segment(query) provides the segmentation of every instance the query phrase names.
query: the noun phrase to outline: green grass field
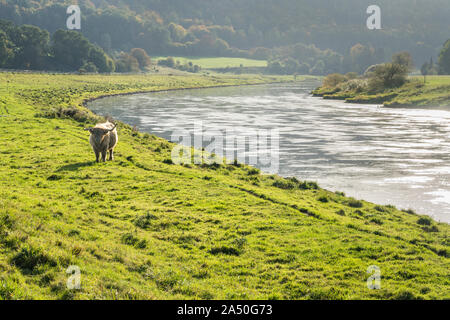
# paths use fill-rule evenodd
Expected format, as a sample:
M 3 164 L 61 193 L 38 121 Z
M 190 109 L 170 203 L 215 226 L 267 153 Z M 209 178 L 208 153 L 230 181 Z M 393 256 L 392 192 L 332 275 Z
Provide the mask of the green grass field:
M 318 96 L 322 96 L 327 99 L 342 99 L 348 102 L 359 103 L 369 103 L 384 104 L 384 106 L 395 107 L 419 106 L 424 107 L 450 106 L 450 76 L 427 76 L 425 84 L 423 76 L 414 76 L 409 78 L 409 81 L 401 87 L 393 89 L 388 89 L 381 93 L 373 94 L 365 92 L 359 92 L 354 90 L 344 91 L 336 91 L 335 88 L 330 88 L 322 87 L 312 92 Z
M 242 58 L 222 57 L 213 57 L 209 58 L 199 57 L 174 57 L 175 61 L 180 61 L 181 64 L 184 64 L 188 62 L 198 65 L 203 69 L 210 69 L 225 68 L 230 67 L 230 68 L 243 66 L 244 67 L 267 67 L 267 60 L 258 60 Z M 152 60 L 157 61 L 168 57 L 156 57 Z
M 261 174 L 257 170 L 241 165 L 176 165 L 169 163 L 172 144 L 158 137 L 133 131 L 130 126 L 119 123 L 119 141 L 114 162 L 96 164 L 84 127 L 99 120 L 82 106 L 83 101 L 100 96 L 130 92 L 223 85 L 258 83 L 287 80 L 279 78 L 172 76 L 96 76 L 22 74 L 0 73 L 0 299 L 376 299 L 450 299 L 449 226 L 417 214 L 353 199 L 318 188 L 315 184 Z M 369 290 L 366 285 L 367 270 L 372 264 L 381 268 L 381 290 Z M 69 276 L 65 270 L 73 264 L 81 269 L 81 290 L 69 290 L 66 285 Z

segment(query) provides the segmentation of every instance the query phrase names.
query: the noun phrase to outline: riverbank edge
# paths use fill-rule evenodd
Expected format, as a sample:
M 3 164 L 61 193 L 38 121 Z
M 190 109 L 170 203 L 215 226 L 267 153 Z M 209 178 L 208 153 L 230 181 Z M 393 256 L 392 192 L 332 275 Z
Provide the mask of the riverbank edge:
M 101 100 L 99 99 L 121 96 L 136 95 L 141 94 L 156 93 L 177 91 L 194 90 L 208 89 L 217 88 L 238 87 L 255 86 L 260 86 L 272 84 L 280 84 L 298 82 L 302 82 L 306 80 L 290 81 L 280 81 L 260 83 L 236 84 L 230 84 L 207 86 L 191 87 L 163 89 L 149 90 L 133 91 L 120 93 L 104 94 L 94 97 L 87 98 L 82 101 L 80 105 L 88 109 L 92 112 L 94 112 L 88 108 L 88 104 L 94 101 Z
M 82 101 L 81 105 L 96 116 L 104 118 L 103 116 L 97 114 L 89 108 L 88 104 L 94 101 L 97 101 L 106 98 L 121 96 L 125 96 L 151 93 L 170 92 L 176 91 L 195 90 L 218 88 L 235 87 L 257 86 L 261 86 L 271 84 L 280 84 L 298 82 L 302 82 L 306 81 L 310 79 L 319 79 L 317 78 L 311 78 L 307 78 L 295 81 L 294 80 L 286 81 L 280 81 L 264 83 L 241 84 L 239 85 L 219 85 L 199 87 L 185 88 L 178 88 L 150 90 L 145 90 L 133 92 L 134 91 L 128 92 L 108 94 L 103 94 L 96 97 L 87 98 Z M 128 124 L 118 120 L 114 120 L 114 121 L 131 128 L 130 124 Z M 430 216 L 430 218 L 437 223 L 450 224 L 444 221 L 439 221 Z M 137 128 L 132 128 L 137 132 L 144 133 Z M 166 139 L 159 137 L 169 143 L 174 143 Z M 323 190 L 329 192 L 333 192 L 329 190 L 325 189 L 318 187 Z M 288 179 L 290 177 L 283 177 L 279 176 L 284 179 Z M 344 100 L 342 99 L 332 99 L 334 100 Z M 423 213 L 418 213 L 416 214 L 420 215 Z M 251 168 L 256 168 L 250 165 Z M 148 132 L 152 135 L 154 133 Z M 326 99 L 330 99 L 332 98 L 323 98 Z
M 346 103 L 362 104 L 381 105 L 388 108 L 415 108 L 446 107 L 450 106 L 450 77 L 441 76 L 444 79 L 448 79 L 447 83 L 438 85 L 418 82 L 418 80 L 413 78 L 401 87 L 393 89 L 387 89 L 381 93 L 371 94 L 366 92 L 346 91 L 341 91 L 338 87 L 329 88 L 321 86 L 309 92 L 315 97 L 320 97 L 326 100 L 340 100 Z

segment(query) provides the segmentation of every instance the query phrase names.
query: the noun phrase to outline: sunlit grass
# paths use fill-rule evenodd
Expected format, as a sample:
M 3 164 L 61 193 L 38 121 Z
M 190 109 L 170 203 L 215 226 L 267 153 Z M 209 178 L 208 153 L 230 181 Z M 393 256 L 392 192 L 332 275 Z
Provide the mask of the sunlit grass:
M 0 299 L 268 299 L 398 299 L 449 299 L 449 226 L 390 206 L 379 206 L 320 189 L 315 183 L 264 175 L 250 167 L 241 165 L 201 166 L 183 166 L 170 164 L 172 144 L 158 137 L 133 131 L 130 126 L 119 123 L 119 143 L 116 149 L 116 161 L 96 164 L 84 127 L 96 118 L 80 104 L 85 100 L 100 96 L 128 92 L 280 81 L 288 78 L 242 77 L 92 76 L 0 73 Z M 369 290 L 366 285 L 367 267 L 378 265 L 382 271 L 381 290 Z M 75 264 L 81 268 L 81 290 L 68 290 L 66 268 Z M 75 114 L 63 111 L 72 108 Z

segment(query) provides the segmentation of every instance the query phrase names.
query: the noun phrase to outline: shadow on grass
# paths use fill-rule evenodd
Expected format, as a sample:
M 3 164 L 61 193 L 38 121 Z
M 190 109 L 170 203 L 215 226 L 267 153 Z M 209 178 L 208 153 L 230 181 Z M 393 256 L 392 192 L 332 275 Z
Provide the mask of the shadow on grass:
M 82 168 L 92 166 L 97 163 L 94 161 L 89 161 L 87 162 L 76 163 L 72 164 L 66 165 L 58 169 L 56 172 L 69 171 L 77 171 Z

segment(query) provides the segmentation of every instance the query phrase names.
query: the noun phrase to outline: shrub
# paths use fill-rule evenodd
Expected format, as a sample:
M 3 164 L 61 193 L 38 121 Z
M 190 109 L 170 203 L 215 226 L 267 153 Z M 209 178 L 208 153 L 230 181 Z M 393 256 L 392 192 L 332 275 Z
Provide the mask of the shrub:
M 358 77 L 358 73 L 354 72 L 347 72 L 349 73 L 345 74 L 346 79 L 348 80 L 352 80 L 357 78 Z
M 149 213 L 144 214 L 146 215 L 142 215 L 138 217 L 134 220 L 134 225 L 140 228 L 145 229 L 149 227 L 151 223 L 151 220 L 156 219 L 157 219 L 157 217 Z
M 424 230 L 426 232 L 438 232 L 439 230 L 437 226 L 435 225 L 431 225 L 433 226 L 425 226 L 421 229 Z
M 85 110 L 75 107 L 66 107 L 68 108 L 60 107 L 56 107 L 58 108 L 53 108 L 42 113 L 36 114 L 36 117 L 41 117 L 50 119 L 57 118 L 71 118 L 79 122 L 85 122 L 89 120 L 97 120 L 94 116 L 90 114 Z
M 237 256 L 240 255 L 240 251 L 238 249 L 231 247 L 226 246 L 223 246 L 219 247 L 215 247 L 209 250 L 209 254 L 210 253 L 214 255 L 220 254 L 231 255 Z
M 297 186 L 292 181 L 284 180 L 276 180 L 272 185 L 278 188 L 288 190 L 294 189 Z
M 363 203 L 360 201 L 353 198 L 351 198 L 347 201 L 347 205 L 350 207 L 357 208 L 361 208 L 363 207 Z
M 377 218 L 373 218 L 369 221 L 378 225 L 382 225 L 383 223 L 383 221 L 381 219 Z
M 98 69 L 94 63 L 90 61 L 86 61 L 79 69 L 78 72 L 81 73 L 98 73 Z
M 319 189 L 319 187 L 317 183 L 313 181 L 303 181 L 298 185 L 299 189 L 308 190 L 312 189 L 317 190 Z
M 138 62 L 140 69 L 144 70 L 145 69 L 149 66 L 151 65 L 151 60 L 147 53 L 144 49 L 140 48 L 134 48 L 130 51 L 130 55 L 134 57 Z
M 388 211 L 387 208 L 384 207 L 379 205 L 377 205 L 373 208 L 377 211 L 382 212 L 386 212 Z
M 432 224 L 432 219 L 428 217 L 420 217 L 417 222 L 418 224 L 422 225 L 426 225 L 428 226 Z
M 133 246 L 136 248 L 141 249 L 146 248 L 147 244 L 147 241 L 144 239 L 141 240 L 136 237 L 132 234 L 130 233 L 126 233 L 128 234 L 124 234 L 121 239 L 122 243 L 126 244 L 127 245 Z
M 348 81 L 347 80 L 346 76 L 343 75 L 338 73 L 335 73 L 327 75 L 323 81 L 323 86 L 326 87 L 332 88 L 337 86 L 337 85 L 346 81 Z
M 387 64 L 380 65 L 376 67 L 369 80 L 368 88 L 370 92 L 376 93 L 377 92 L 381 92 L 389 88 L 396 88 L 402 86 L 406 81 L 407 71 L 407 67 L 403 65 L 394 63 L 385 63 Z
M 35 272 L 38 267 L 42 265 L 46 265 L 55 266 L 56 262 L 46 254 L 42 252 L 42 250 L 38 248 L 28 247 L 23 247 L 20 252 L 17 253 L 11 260 L 11 264 L 12 264 L 24 271 L 31 272 Z
M 260 172 L 260 170 L 256 168 L 253 168 L 248 171 L 248 175 L 258 175 Z
M 367 86 L 367 81 L 364 79 L 352 79 L 346 82 L 341 85 L 343 90 L 346 91 L 352 91 L 361 92 L 365 90 Z

